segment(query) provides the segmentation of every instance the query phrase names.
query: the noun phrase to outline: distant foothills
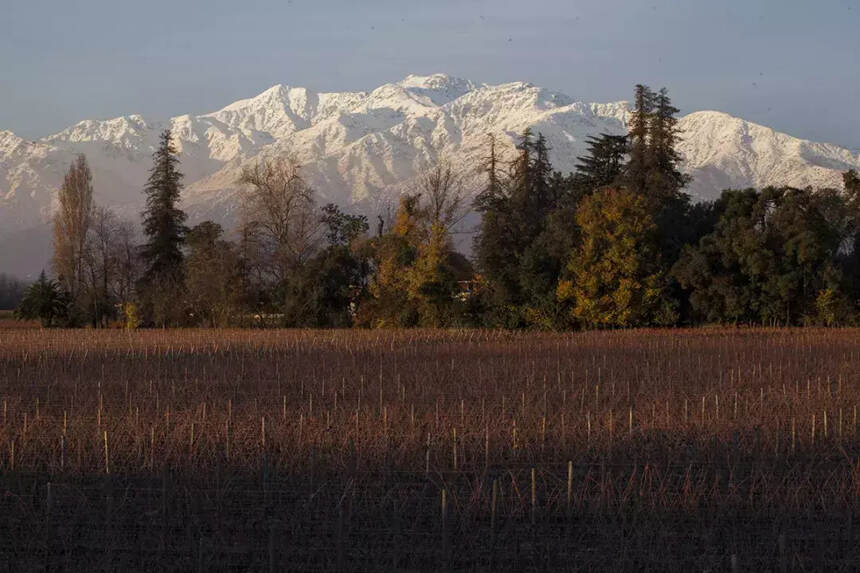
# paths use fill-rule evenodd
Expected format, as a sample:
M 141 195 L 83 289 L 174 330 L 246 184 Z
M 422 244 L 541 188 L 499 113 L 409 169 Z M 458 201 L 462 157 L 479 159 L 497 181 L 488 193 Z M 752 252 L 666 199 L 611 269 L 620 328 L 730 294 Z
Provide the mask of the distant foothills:
M 590 135 L 572 173 L 563 173 L 552 166 L 547 138 L 538 130 L 520 133 L 514 154 L 500 153 L 496 134 L 486 134 L 481 156 L 468 163 L 441 158 L 421 171 L 390 215 L 361 215 L 320 199 L 328 195 L 309 183 L 290 149 L 243 165 L 235 180 L 240 205 L 234 230 L 208 219 L 189 227 L 181 203 L 183 189 L 182 158 L 170 129 L 162 132 L 145 189 L 142 229 L 93 199 L 94 178 L 86 156 L 80 154 L 69 168 L 59 189 L 53 218 L 52 265 L 30 286 L 0 276 L 0 305 L 17 305 L 16 317 L 41 320 L 44 326 L 78 327 L 267 326 L 324 328 L 461 327 L 576 329 L 706 324 L 853 325 L 860 316 L 860 181 L 855 170 L 845 170 L 840 186 L 798 188 L 781 185 L 724 191 L 717 200 L 693 201 L 688 193 L 692 176 L 682 171 L 677 112 L 664 88 L 656 92 L 639 84 L 626 120 L 627 132 Z M 455 249 L 454 230 L 470 210 L 480 216 L 469 257 Z M 481 173 L 479 192 L 470 192 L 475 171 Z

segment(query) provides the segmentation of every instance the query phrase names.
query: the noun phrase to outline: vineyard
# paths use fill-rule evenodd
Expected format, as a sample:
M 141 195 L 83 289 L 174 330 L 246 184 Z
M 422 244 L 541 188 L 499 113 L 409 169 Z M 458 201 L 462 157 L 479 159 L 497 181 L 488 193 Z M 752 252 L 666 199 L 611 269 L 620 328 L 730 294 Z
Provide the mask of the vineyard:
M 219 330 L 81 331 L 0 328 L 0 571 L 568 571 L 854 571 L 860 561 L 860 330 L 780 330 L 726 329 L 612 331 L 562 334 L 489 331 L 309 331 Z

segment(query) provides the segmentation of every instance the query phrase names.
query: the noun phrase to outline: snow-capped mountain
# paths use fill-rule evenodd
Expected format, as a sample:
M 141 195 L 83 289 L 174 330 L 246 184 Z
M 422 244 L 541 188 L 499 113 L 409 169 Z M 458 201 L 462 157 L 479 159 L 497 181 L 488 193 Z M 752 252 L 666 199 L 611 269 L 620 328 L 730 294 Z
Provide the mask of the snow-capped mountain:
M 211 218 L 230 223 L 238 194 L 236 180 L 243 165 L 267 157 L 291 153 L 302 165 L 305 175 L 317 190 L 320 203 L 330 201 L 372 215 L 396 203 L 396 196 L 408 189 L 419 173 L 442 157 L 461 167 L 472 166 L 486 153 L 487 135 L 493 133 L 510 154 L 517 137 L 528 127 L 547 136 L 554 165 L 563 172 L 572 170 L 589 134 L 626 132 L 627 103 L 582 103 L 565 95 L 522 82 L 486 86 L 439 74 L 430 76 L 411 76 L 368 92 L 318 93 L 304 88 L 277 85 L 252 98 L 238 101 L 210 114 L 177 116 L 165 122 L 150 121 L 136 114 L 103 121 L 87 120 L 38 141 L 25 141 L 8 131 L 0 131 L 0 272 L 33 273 L 45 266 L 49 249 L 47 224 L 62 177 L 76 153 L 86 153 L 94 174 L 95 200 L 127 217 L 136 218 L 143 205 L 142 191 L 160 130 L 171 128 L 178 142 L 186 185 L 183 201 L 192 221 Z M 712 199 L 724 188 L 784 184 L 799 186 L 841 186 L 841 172 L 851 168 L 860 169 L 860 156 L 837 146 L 806 141 L 715 111 L 699 111 L 682 118 L 684 169 L 695 178 L 689 190 L 697 198 Z

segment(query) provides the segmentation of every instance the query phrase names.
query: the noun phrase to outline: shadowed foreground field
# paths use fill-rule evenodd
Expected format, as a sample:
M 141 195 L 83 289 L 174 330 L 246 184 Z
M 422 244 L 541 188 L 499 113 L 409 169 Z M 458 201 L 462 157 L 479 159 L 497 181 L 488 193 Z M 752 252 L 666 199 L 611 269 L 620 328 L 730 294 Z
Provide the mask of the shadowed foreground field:
M 860 476 L 857 407 L 860 397 L 860 330 L 668 330 L 560 334 L 418 331 L 384 332 L 350 331 L 50 331 L 0 330 L 0 571 L 193 571 L 684 570 L 852 571 L 860 561 Z

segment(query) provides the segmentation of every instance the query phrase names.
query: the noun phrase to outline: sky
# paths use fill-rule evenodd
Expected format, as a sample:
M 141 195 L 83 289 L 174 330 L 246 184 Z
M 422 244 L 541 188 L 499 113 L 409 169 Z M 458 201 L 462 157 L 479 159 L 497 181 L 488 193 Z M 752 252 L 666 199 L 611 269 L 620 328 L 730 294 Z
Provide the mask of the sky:
M 283 0 L 266 2 L 250 0 L 137 0 L 0 0 L 0 127 L 33 140 L 85 119 L 101 119 L 136 113 L 155 120 L 186 113 L 206 113 L 279 83 L 325 91 L 363 91 L 416 74 L 446 73 L 484 83 L 528 81 L 584 101 L 615 101 L 630 98 L 635 83 L 667 88 L 682 113 L 713 108 L 808 139 L 839 144 L 860 151 L 860 0 L 517 0 Z

